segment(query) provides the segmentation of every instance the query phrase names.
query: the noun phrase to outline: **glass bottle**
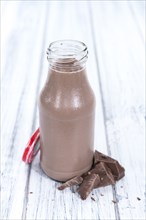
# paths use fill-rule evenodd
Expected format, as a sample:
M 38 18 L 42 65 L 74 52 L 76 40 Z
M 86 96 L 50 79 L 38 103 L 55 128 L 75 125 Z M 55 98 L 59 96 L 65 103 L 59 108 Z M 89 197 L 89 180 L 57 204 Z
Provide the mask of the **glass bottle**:
M 86 69 L 86 63 L 88 56 L 88 51 L 86 45 L 81 42 L 73 40 L 63 40 L 59 41 L 56 41 L 50 44 L 47 53 L 47 58 L 49 62 L 49 69 L 47 79 L 39 97 L 39 115 L 40 125 L 41 147 L 41 152 L 40 163 L 43 170 L 49 177 L 59 181 L 65 181 L 73 177 L 81 174 L 89 170 L 93 163 L 94 143 L 94 132 L 95 110 L 95 97 L 88 80 Z

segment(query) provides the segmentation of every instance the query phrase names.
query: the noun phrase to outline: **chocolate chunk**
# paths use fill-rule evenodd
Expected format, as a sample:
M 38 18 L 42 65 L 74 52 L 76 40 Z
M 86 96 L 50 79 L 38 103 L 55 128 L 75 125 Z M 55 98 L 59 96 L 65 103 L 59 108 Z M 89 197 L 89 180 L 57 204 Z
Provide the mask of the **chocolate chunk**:
M 57 188 L 60 190 L 62 190 L 66 188 L 74 185 L 78 185 L 82 183 L 83 179 L 81 176 L 77 176 L 73 178 L 64 183 L 60 186 Z
M 93 189 L 96 188 L 94 187 L 100 183 L 100 177 L 96 174 L 92 173 L 94 174 L 90 173 L 92 174 L 87 175 L 84 179 L 82 183 L 78 189 L 79 190 L 77 190 L 81 197 L 81 199 L 85 200 Z
M 90 174 L 88 175 L 93 174 L 98 174 L 100 178 L 100 183 L 99 181 L 98 185 L 95 186 L 95 188 L 101 187 L 109 185 L 111 185 L 115 184 L 114 176 L 112 175 L 111 171 L 104 162 L 100 162 L 96 164 L 93 169 L 91 169 L 88 173 Z
M 111 185 L 115 184 L 114 176 L 112 174 L 110 169 L 102 162 L 101 162 L 97 164 L 96 164 L 95 168 L 90 171 L 90 172 L 98 174 L 100 178 L 100 182 L 99 184 L 94 187 L 96 188 L 103 187 L 109 185 Z
M 62 184 L 62 185 L 57 188 L 60 190 L 62 190 L 68 187 L 75 185 L 79 185 L 78 192 L 80 196 L 83 200 L 87 198 L 91 191 L 95 188 L 103 187 L 108 185 L 112 185 L 115 184 L 115 181 L 121 179 L 125 174 L 125 169 L 120 165 L 118 161 L 97 151 L 95 151 L 94 157 L 94 161 L 92 166 L 91 169 L 86 172 L 80 176 L 75 177 Z M 113 200 L 113 203 L 118 202 Z M 91 199 L 94 200 L 92 196 L 91 195 Z M 141 199 L 137 197 L 138 201 L 139 200 Z M 103 194 L 100 195 L 103 196 Z
M 107 165 L 110 169 L 112 173 L 113 174 L 116 181 L 119 180 L 125 176 L 125 169 L 120 165 L 118 161 L 116 161 L 112 163 L 107 163 Z
M 100 162 L 104 162 L 110 169 L 113 175 L 115 180 L 118 180 L 122 178 L 123 176 L 124 178 L 125 173 L 125 169 L 120 165 L 118 161 L 112 158 L 101 153 L 97 151 L 95 151 L 94 158 L 94 165 Z

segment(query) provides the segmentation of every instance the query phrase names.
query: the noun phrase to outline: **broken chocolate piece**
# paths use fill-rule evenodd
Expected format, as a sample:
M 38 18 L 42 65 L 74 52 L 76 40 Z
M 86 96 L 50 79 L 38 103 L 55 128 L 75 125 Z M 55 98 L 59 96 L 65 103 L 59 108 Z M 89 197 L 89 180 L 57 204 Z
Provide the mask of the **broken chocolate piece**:
M 112 163 L 107 163 L 107 165 L 110 169 L 112 173 L 113 174 L 116 181 L 119 180 L 125 176 L 125 169 L 120 165 L 118 161 L 116 161 Z
M 74 185 L 78 185 L 82 183 L 83 179 L 81 176 L 77 176 L 73 178 L 64 183 L 60 186 L 57 188 L 60 190 L 62 190 L 66 188 Z
M 100 183 L 100 176 L 99 178 L 98 174 L 91 173 L 91 174 L 86 176 L 83 181 L 79 188 L 77 189 L 79 190 L 77 190 L 80 195 L 81 199 L 85 200 L 93 189 L 94 189 L 94 187 Z
M 94 168 L 90 170 L 90 174 L 98 174 L 100 178 L 100 183 L 99 181 L 98 185 L 95 186 L 95 188 L 103 187 L 109 185 L 114 185 L 115 183 L 114 177 L 111 172 L 111 171 L 106 165 L 104 162 L 100 162 L 96 164 Z
M 94 159 L 94 165 L 100 162 L 104 162 L 110 169 L 113 175 L 115 180 L 118 180 L 122 178 L 123 176 L 124 178 L 125 173 L 125 169 L 120 165 L 118 161 L 114 159 L 99 152 L 95 150 Z
M 79 187 L 77 190 L 80 196 L 83 200 L 87 198 L 90 193 L 93 189 L 106 186 L 115 184 L 115 181 L 121 179 L 125 174 L 125 169 L 120 165 L 118 161 L 97 151 L 95 151 L 94 158 L 94 162 L 91 168 L 86 172 L 80 176 L 75 177 L 62 184 L 62 185 L 57 188 L 60 190 L 62 190 L 66 188 L 74 185 L 79 185 Z M 117 203 L 119 201 L 114 201 L 113 199 L 113 203 Z M 94 199 L 91 195 L 91 199 L 94 200 Z M 137 197 L 138 201 L 139 200 L 141 199 Z M 103 196 L 103 194 L 101 194 L 99 195 Z
M 101 162 L 97 164 L 96 164 L 95 168 L 90 172 L 95 173 L 99 175 L 100 179 L 100 183 L 94 187 L 97 188 L 102 187 L 110 185 L 114 185 L 115 183 L 114 176 L 112 174 L 110 169 L 102 162 Z

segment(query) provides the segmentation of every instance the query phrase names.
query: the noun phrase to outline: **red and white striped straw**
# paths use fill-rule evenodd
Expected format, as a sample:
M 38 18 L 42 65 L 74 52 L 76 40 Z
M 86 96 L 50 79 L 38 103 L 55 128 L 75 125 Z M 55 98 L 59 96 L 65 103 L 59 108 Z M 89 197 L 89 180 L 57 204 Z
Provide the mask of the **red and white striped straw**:
M 23 154 L 22 159 L 25 163 L 30 164 L 33 160 L 35 156 L 36 156 L 40 148 L 40 143 L 38 146 L 38 142 L 40 138 L 40 132 L 39 128 L 38 128 L 31 137 L 25 149 Z

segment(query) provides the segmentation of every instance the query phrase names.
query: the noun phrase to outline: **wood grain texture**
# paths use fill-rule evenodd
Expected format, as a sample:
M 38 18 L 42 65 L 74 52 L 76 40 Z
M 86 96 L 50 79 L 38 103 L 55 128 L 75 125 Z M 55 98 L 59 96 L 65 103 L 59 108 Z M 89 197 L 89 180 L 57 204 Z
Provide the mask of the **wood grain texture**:
M 9 6 L 18 7 L 17 14 L 17 22 L 13 23 L 13 27 L 9 35 L 9 39 L 6 43 L 4 48 L 6 51 L 7 56 L 4 61 L 5 65 L 2 81 L 2 138 L 3 136 L 1 154 L 3 155 L 2 160 L 2 174 L 3 178 L 2 185 L 2 205 L 3 207 L 1 215 L 1 219 L 21 219 L 22 217 L 27 192 L 29 173 L 30 175 L 30 167 L 23 165 L 21 159 L 23 150 L 29 137 L 36 126 L 35 124 L 36 120 L 36 101 L 38 90 L 40 75 L 41 53 L 44 35 L 43 35 L 45 28 L 45 16 L 44 18 L 45 5 L 39 2 L 35 3 L 35 10 L 32 8 L 34 7 L 33 3 L 27 2 L 22 3 L 18 2 L 8 2 Z M 2 27 L 5 34 L 5 23 L 8 13 L 4 18 Z M 2 42 L 5 42 L 5 37 L 2 35 Z M 40 13 L 41 18 L 37 17 Z M 39 27 L 40 32 L 37 31 Z
M 112 219 L 130 220 L 145 219 L 144 193 L 145 175 L 144 163 L 145 159 L 144 146 L 145 142 L 144 135 L 144 124 L 145 108 L 144 101 L 145 75 L 144 77 L 145 67 L 144 37 L 145 19 L 145 1 L 28 1 L 2 1 L 2 63 L 1 67 L 2 73 L 2 111 L 1 124 L 2 122 L 1 175 L 2 179 L 1 186 L 2 193 L 1 202 L 1 219 L 45 219 L 52 220 L 68 219 L 79 220 L 88 219 L 114 220 Z M 90 195 L 87 200 L 83 201 L 79 198 L 78 194 L 74 193 L 75 187 L 61 191 L 57 190 L 58 183 L 48 178 L 41 169 L 39 163 L 39 153 L 30 166 L 24 164 L 21 160 L 22 153 L 31 134 L 38 126 L 37 98 L 47 76 L 48 65 L 45 54 L 46 49 L 49 43 L 61 39 L 77 39 L 87 43 L 89 50 L 89 59 L 87 65 L 88 77 L 96 95 L 97 106 L 96 111 L 95 148 L 116 158 L 126 167 L 126 177 L 118 182 L 115 187 L 108 187 L 97 189 L 93 191 L 95 201 L 92 200 Z M 114 204 L 112 200 L 118 201 Z
M 138 22 L 137 18 L 139 14 L 135 5 L 132 5 L 137 16 L 134 21 L 132 18 L 132 13 L 128 2 L 117 2 L 114 4 L 105 2 L 101 4 L 97 3 L 97 7 L 93 3 L 93 21 L 93 27 L 95 35 L 95 44 L 97 48 L 96 53 L 97 60 L 99 67 L 99 77 L 101 81 L 101 89 L 103 96 L 104 115 L 109 153 L 120 161 L 126 168 L 126 177 L 120 182 L 116 184 L 115 191 L 115 196 L 118 201 L 117 208 L 117 214 L 119 219 L 145 219 L 145 213 L 144 198 L 145 196 L 144 179 L 145 175 L 144 168 L 145 155 L 144 150 L 144 132 L 145 128 L 144 121 L 144 86 L 145 88 L 144 79 L 145 78 L 144 71 L 144 49 L 142 39 L 145 36 L 139 34 L 136 22 Z M 119 8 L 117 15 L 113 12 Z M 141 17 L 140 23 L 143 24 L 143 18 Z M 106 16 L 101 12 L 105 10 Z M 141 202 L 136 198 L 141 197 Z M 144 25 L 142 25 L 142 32 L 144 29 Z M 98 31 L 100 28 L 100 34 Z

